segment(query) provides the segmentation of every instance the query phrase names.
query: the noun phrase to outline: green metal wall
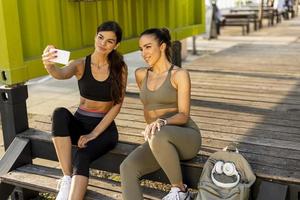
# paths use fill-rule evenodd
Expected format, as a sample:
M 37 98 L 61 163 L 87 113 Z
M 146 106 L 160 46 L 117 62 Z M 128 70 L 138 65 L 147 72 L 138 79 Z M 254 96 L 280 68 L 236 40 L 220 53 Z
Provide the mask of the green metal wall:
M 83 57 L 92 51 L 95 33 L 97 26 L 102 22 L 108 20 L 115 20 L 123 27 L 124 38 L 119 49 L 122 53 L 130 52 L 138 49 L 138 45 L 137 40 L 138 36 L 144 29 L 152 27 L 168 27 L 171 31 L 173 40 L 177 40 L 202 33 L 205 31 L 205 5 L 204 0 L 96 0 L 92 1 L 56 0 L 0 0 L 0 82 L 7 85 L 11 85 L 25 82 L 30 79 L 47 74 L 42 66 L 41 57 L 42 51 L 47 44 L 54 44 L 57 48 L 70 50 L 72 58 Z

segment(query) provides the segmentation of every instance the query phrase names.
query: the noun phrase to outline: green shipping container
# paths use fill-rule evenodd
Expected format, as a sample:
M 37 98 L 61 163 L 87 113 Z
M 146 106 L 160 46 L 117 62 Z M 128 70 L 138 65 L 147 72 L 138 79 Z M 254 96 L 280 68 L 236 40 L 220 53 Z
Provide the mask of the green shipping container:
M 205 4 L 204 0 L 83 0 L 79 1 L 73 0 L 0 0 L 0 82 L 6 85 L 12 85 L 26 82 L 26 81 L 46 74 L 41 61 L 41 57 L 42 51 L 47 44 L 54 44 L 57 48 L 71 51 L 71 59 L 85 56 L 93 50 L 93 45 L 96 29 L 98 25 L 107 20 L 116 20 L 121 26 L 124 33 L 124 39 L 121 44 L 119 50 L 123 53 L 134 51 L 138 49 L 138 36 L 144 30 L 151 27 L 168 27 L 171 31 L 173 40 L 179 40 L 191 36 L 203 33 L 205 29 Z

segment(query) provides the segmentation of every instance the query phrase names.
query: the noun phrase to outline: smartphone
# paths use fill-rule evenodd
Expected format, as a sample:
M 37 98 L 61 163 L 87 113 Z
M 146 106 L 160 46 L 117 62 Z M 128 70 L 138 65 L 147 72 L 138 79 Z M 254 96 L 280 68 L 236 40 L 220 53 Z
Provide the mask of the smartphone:
M 70 53 L 71 52 L 63 50 L 52 48 L 54 49 L 50 49 L 50 52 L 57 51 L 56 56 L 57 54 L 57 57 L 53 59 L 52 59 L 49 61 L 57 63 L 67 65 L 69 61 Z

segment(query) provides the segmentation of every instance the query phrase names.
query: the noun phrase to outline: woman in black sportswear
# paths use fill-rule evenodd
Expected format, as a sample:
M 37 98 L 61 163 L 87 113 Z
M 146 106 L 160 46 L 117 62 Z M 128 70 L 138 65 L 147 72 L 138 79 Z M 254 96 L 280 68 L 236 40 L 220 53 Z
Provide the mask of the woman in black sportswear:
M 48 73 L 53 77 L 57 79 L 67 79 L 74 76 L 78 79 L 78 83 L 80 94 L 80 102 L 77 111 L 73 114 L 65 108 L 56 108 L 52 117 L 52 131 L 53 141 L 61 168 L 64 175 L 60 182 L 59 191 L 56 199 L 61 200 L 73 199 L 71 200 L 83 199 L 88 185 L 89 169 L 90 163 L 109 151 L 117 145 L 118 137 L 118 132 L 114 120 L 120 110 L 124 97 L 127 79 L 127 67 L 122 57 L 116 50 L 122 38 L 122 31 L 120 27 L 116 22 L 108 21 L 100 25 L 97 29 L 95 37 L 95 49 L 93 53 L 84 58 L 72 61 L 66 66 L 62 68 L 57 67 L 50 60 L 56 57 L 57 52 L 53 51 L 54 45 L 48 45 L 45 49 L 42 56 L 43 63 Z M 72 145 L 76 145 L 76 152 L 72 161 L 71 149 Z

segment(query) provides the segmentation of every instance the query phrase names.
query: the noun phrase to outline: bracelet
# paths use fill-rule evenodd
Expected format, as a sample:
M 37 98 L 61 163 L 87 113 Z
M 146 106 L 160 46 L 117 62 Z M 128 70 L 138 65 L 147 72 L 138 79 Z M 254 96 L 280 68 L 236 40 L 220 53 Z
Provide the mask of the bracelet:
M 159 122 L 161 126 L 163 126 L 167 125 L 167 120 L 163 118 L 158 118 L 158 122 Z

